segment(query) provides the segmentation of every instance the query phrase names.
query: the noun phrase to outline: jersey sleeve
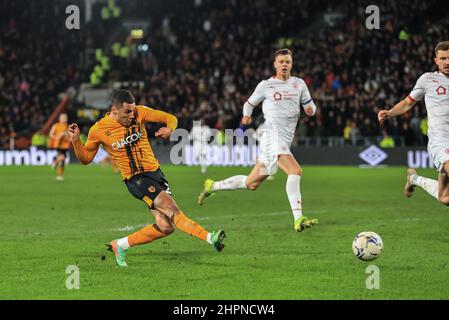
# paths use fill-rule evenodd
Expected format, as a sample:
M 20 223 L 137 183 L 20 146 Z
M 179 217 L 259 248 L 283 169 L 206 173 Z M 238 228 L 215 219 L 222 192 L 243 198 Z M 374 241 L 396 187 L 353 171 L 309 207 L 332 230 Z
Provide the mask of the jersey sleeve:
M 311 107 L 313 111 L 313 115 L 315 115 L 317 108 L 314 102 L 306 83 L 302 80 L 301 81 L 302 85 L 301 87 L 302 89 L 300 99 L 301 106 L 305 109 L 304 110 L 309 107 Z
M 309 90 L 306 83 L 305 82 L 301 80 L 301 88 L 302 88 L 300 101 L 302 106 L 304 107 L 314 102 L 312 98 Z
M 261 81 L 257 86 L 254 91 L 248 99 L 247 102 L 253 107 L 257 106 L 259 104 L 265 99 L 264 92 L 264 82 L 266 81 Z
M 413 89 L 410 93 L 408 97 L 414 102 L 422 100 L 425 95 L 426 90 L 425 87 L 426 78 L 426 74 L 423 74 L 417 81 Z
M 84 146 L 79 139 L 72 142 L 75 154 L 80 161 L 84 164 L 89 164 L 94 158 L 99 148 L 101 142 L 98 137 L 98 128 L 94 125 L 89 131 L 88 137 Z
M 56 129 L 56 124 L 53 124 L 51 127 L 50 131 L 49 132 L 49 137 L 50 139 L 54 139 L 54 137 Z
M 144 122 L 152 122 L 163 123 L 174 131 L 177 127 L 178 122 L 177 118 L 173 115 L 162 111 L 153 109 L 145 106 L 137 106 L 136 108 L 138 116 L 138 118 Z

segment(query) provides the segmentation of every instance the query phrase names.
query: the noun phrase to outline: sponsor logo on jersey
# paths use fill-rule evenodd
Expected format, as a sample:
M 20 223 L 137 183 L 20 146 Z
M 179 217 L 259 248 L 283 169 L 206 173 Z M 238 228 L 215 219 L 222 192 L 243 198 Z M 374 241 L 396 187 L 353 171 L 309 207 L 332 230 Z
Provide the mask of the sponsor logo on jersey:
M 127 138 L 122 139 L 119 141 L 114 142 L 111 146 L 114 150 L 118 150 L 122 148 L 123 147 L 127 146 L 127 145 L 137 141 L 141 138 L 142 134 L 141 132 L 136 132 L 138 133 L 135 133 L 126 137 Z

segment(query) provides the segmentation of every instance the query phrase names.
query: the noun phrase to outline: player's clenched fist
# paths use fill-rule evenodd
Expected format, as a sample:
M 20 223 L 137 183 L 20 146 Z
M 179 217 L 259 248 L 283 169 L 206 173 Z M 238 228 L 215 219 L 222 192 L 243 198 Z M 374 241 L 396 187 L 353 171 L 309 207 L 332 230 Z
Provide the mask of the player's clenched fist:
M 387 110 L 381 110 L 378 114 L 378 119 L 380 124 L 384 124 L 382 123 L 387 119 L 389 115 L 389 111 Z
M 250 116 L 243 116 L 241 120 L 241 123 L 244 125 L 248 125 L 250 124 L 252 120 Z
M 315 112 L 315 110 L 311 107 L 306 107 L 305 110 L 305 112 L 309 117 L 314 116 Z
M 172 129 L 167 127 L 162 127 L 164 128 L 160 128 L 155 134 L 155 137 L 166 139 L 171 135 L 172 131 Z
M 80 131 L 78 125 L 75 123 L 74 123 L 70 125 L 68 129 L 68 133 L 71 140 L 71 141 L 75 141 L 75 140 L 79 139 L 80 133 Z

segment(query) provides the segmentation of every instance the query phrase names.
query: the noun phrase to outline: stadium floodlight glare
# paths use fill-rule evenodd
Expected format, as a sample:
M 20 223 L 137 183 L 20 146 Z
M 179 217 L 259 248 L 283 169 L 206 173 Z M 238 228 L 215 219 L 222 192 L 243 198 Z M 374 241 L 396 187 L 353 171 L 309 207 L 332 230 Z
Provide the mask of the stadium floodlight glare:
M 148 44 L 142 44 L 138 45 L 138 51 L 145 52 L 146 52 L 150 49 L 149 48 Z

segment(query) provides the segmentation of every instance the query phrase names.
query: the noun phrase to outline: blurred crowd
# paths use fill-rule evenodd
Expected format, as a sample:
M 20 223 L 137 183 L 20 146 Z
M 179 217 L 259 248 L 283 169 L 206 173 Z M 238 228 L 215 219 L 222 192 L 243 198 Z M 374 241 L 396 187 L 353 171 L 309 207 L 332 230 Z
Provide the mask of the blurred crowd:
M 148 50 L 131 55 L 123 60 L 111 59 L 111 71 L 103 81 L 144 81 L 144 87 L 130 87 L 139 103 L 161 108 L 178 116 L 180 127 L 190 129 L 194 120 L 203 120 L 207 125 L 218 129 L 239 127 L 243 104 L 259 82 L 273 75 L 272 54 L 278 47 L 290 47 L 294 54 L 293 74 L 305 80 L 319 109 L 315 118 L 301 117 L 296 143 L 302 137 L 342 137 L 349 144 L 356 144 L 360 137 L 391 137 L 395 143 L 403 142 L 407 145 L 422 145 L 425 141 L 426 124 L 424 104 L 420 103 L 406 116 L 388 121 L 383 129 L 378 126 L 376 114 L 381 107 L 390 107 L 408 95 L 418 77 L 425 72 L 433 70 L 433 49 L 438 42 L 449 39 L 448 3 L 437 0 L 422 1 L 418 0 L 375 1 L 380 10 L 380 30 L 367 30 L 365 8 L 373 3 L 363 0 L 343 0 L 338 2 L 321 0 L 277 0 L 275 6 L 269 0 L 171 0 L 135 1 L 116 0 L 121 17 L 148 20 L 149 31 L 139 43 L 148 45 Z M 6 148 L 11 133 L 32 132 L 41 127 L 59 101 L 58 94 L 71 86 L 77 88 L 81 82 L 89 82 L 89 68 L 81 56 L 85 50 L 103 45 L 112 22 L 98 19 L 71 33 L 61 26 L 65 25 L 64 1 L 48 0 L 43 6 L 36 1 L 24 1 L 0 2 L 0 148 Z M 263 121 L 260 108 L 255 112 L 253 126 L 257 126 Z M 69 1 L 78 5 L 83 8 L 83 1 Z M 324 11 L 327 21 L 322 21 Z
M 77 61 L 77 50 L 72 49 L 80 47 L 78 40 L 63 31 L 61 25 L 65 18 L 54 11 L 59 6 L 53 6 L 54 2 L 50 1 L 44 4 L 37 1 L 0 1 L 0 148 L 9 147 L 9 136 L 30 132 L 42 125 L 47 119 L 58 103 L 58 94 L 81 79 L 75 67 Z
M 82 13 L 84 0 L 46 0 L 46 2 L 18 0 L 17 1 L 0 1 L 0 149 L 9 148 L 10 136 L 29 136 L 41 128 L 61 100 L 60 93 L 66 92 L 69 87 L 77 88 L 81 83 L 88 81 L 87 70 L 83 63 L 85 49 L 94 48 L 99 34 L 104 34 L 101 21 L 94 21 L 85 28 L 69 31 L 66 27 L 66 17 L 65 9 L 68 5 L 76 4 Z
M 201 119 L 216 129 L 239 127 L 242 105 L 260 80 L 268 78 L 273 74 L 272 54 L 276 48 L 287 46 L 294 52 L 294 74 L 305 79 L 320 110 L 316 118 L 301 117 L 296 142 L 302 137 L 342 137 L 349 144 L 357 144 L 363 137 L 392 138 L 394 144 L 423 145 L 426 141 L 427 122 L 423 102 L 405 116 L 387 121 L 385 128 L 378 127 L 377 114 L 380 108 L 391 107 L 409 94 L 420 74 L 433 70 L 433 54 L 435 45 L 440 41 L 449 39 L 447 12 L 448 4 L 435 0 L 425 2 L 417 0 L 377 1 L 376 5 L 380 8 L 380 30 L 367 30 L 365 8 L 372 3 L 364 0 L 334 2 L 324 1 L 280 1 L 276 7 L 269 6 L 269 1 L 203 1 L 186 2 L 165 14 L 162 3 L 158 8 L 159 17 L 153 21 L 154 30 L 144 41 L 149 44 L 150 53 L 122 64 L 121 80 L 145 80 L 145 89 L 132 88 L 141 103 L 162 107 L 176 114 L 185 128 L 190 128 L 192 121 Z M 137 1 L 134 8 L 128 6 L 129 12 L 150 12 L 150 5 Z M 328 13 L 330 22 L 311 28 L 323 10 Z M 258 126 L 263 120 L 259 111 L 253 125 Z M 168 0 L 163 3 L 172 8 L 173 3 Z

